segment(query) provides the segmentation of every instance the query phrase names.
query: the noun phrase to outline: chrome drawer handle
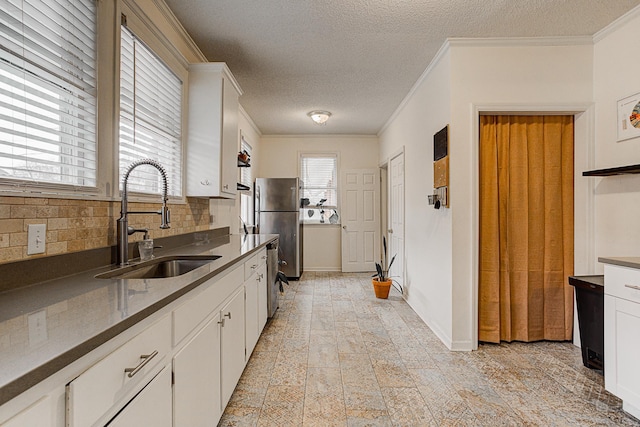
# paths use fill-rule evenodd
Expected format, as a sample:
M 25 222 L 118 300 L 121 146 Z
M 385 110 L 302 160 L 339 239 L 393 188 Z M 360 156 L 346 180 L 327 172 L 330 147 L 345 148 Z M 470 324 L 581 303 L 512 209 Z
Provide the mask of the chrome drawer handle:
M 141 361 L 136 367 L 132 368 L 126 368 L 123 372 L 128 373 L 128 377 L 131 378 L 135 375 L 152 359 L 158 354 L 158 353 L 157 349 L 150 354 L 148 355 L 141 355 L 140 358 L 142 359 Z
M 636 285 L 632 285 L 627 284 L 623 285 L 627 288 L 628 288 L 636 290 L 640 290 L 640 286 Z

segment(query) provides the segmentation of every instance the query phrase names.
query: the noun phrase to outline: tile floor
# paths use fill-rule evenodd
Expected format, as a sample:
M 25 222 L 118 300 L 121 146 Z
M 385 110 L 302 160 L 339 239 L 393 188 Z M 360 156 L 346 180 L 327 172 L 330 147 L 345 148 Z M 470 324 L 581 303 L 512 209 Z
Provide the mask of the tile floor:
M 369 274 L 305 273 L 299 282 L 290 282 L 277 313 L 268 323 L 220 422 L 221 426 L 576 426 L 640 426 L 640 422 L 621 411 L 621 401 L 605 391 L 601 375 L 582 366 L 580 351 L 570 343 L 515 343 L 504 345 L 483 345 L 475 352 L 450 352 L 394 290 L 387 301 L 374 298 Z

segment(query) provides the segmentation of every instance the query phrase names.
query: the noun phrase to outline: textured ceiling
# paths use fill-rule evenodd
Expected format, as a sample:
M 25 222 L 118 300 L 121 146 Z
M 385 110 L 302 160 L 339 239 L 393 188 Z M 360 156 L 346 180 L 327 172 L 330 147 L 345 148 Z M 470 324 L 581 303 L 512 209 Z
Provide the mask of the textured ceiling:
M 389 118 L 426 68 L 445 40 L 451 37 L 501 37 L 590 36 L 639 4 L 639 0 L 317 0 L 165 0 L 209 61 L 226 62 L 244 91 L 240 101 L 263 134 L 376 134 Z M 329 110 L 334 114 L 325 126 L 315 126 L 305 114 L 314 109 Z

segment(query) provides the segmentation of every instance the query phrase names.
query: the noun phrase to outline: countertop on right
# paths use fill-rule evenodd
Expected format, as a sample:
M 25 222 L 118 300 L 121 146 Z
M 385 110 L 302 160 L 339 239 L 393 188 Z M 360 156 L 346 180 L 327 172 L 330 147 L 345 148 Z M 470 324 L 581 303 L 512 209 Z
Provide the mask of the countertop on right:
M 598 261 L 602 263 L 615 265 L 632 268 L 640 269 L 640 257 L 598 257 Z

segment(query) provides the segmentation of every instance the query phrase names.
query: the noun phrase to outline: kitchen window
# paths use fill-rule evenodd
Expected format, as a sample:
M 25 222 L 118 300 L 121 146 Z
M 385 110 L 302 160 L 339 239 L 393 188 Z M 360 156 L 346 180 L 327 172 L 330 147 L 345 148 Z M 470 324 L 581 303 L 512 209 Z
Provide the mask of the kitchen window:
M 142 158 L 150 158 L 159 162 L 166 170 L 169 184 L 168 195 L 179 197 L 182 193 L 182 174 L 181 170 L 182 156 L 182 82 L 163 61 L 124 25 L 121 28 L 120 112 L 119 155 L 120 176 L 122 177 L 127 167 L 133 162 Z M 127 190 L 136 192 L 158 194 L 162 191 L 162 181 L 160 175 L 151 167 L 142 166 L 131 173 Z
M 338 224 L 338 188 L 337 181 L 338 155 L 334 153 L 299 153 L 299 176 L 302 181 L 301 210 L 301 216 L 305 224 Z
M 254 225 L 253 210 L 253 182 L 252 167 L 240 167 L 240 184 L 249 187 L 249 190 L 240 190 L 240 216 L 242 221 L 248 228 Z M 252 147 L 242 135 L 241 138 L 241 151 L 245 152 L 250 160 L 252 152 Z
M 70 186 L 96 188 L 96 0 L 73 1 L 61 0 L 56 1 L 28 0 L 21 1 L 3 0 L 0 9 L 0 118 L 0 179 L 7 184 L 68 188 Z

